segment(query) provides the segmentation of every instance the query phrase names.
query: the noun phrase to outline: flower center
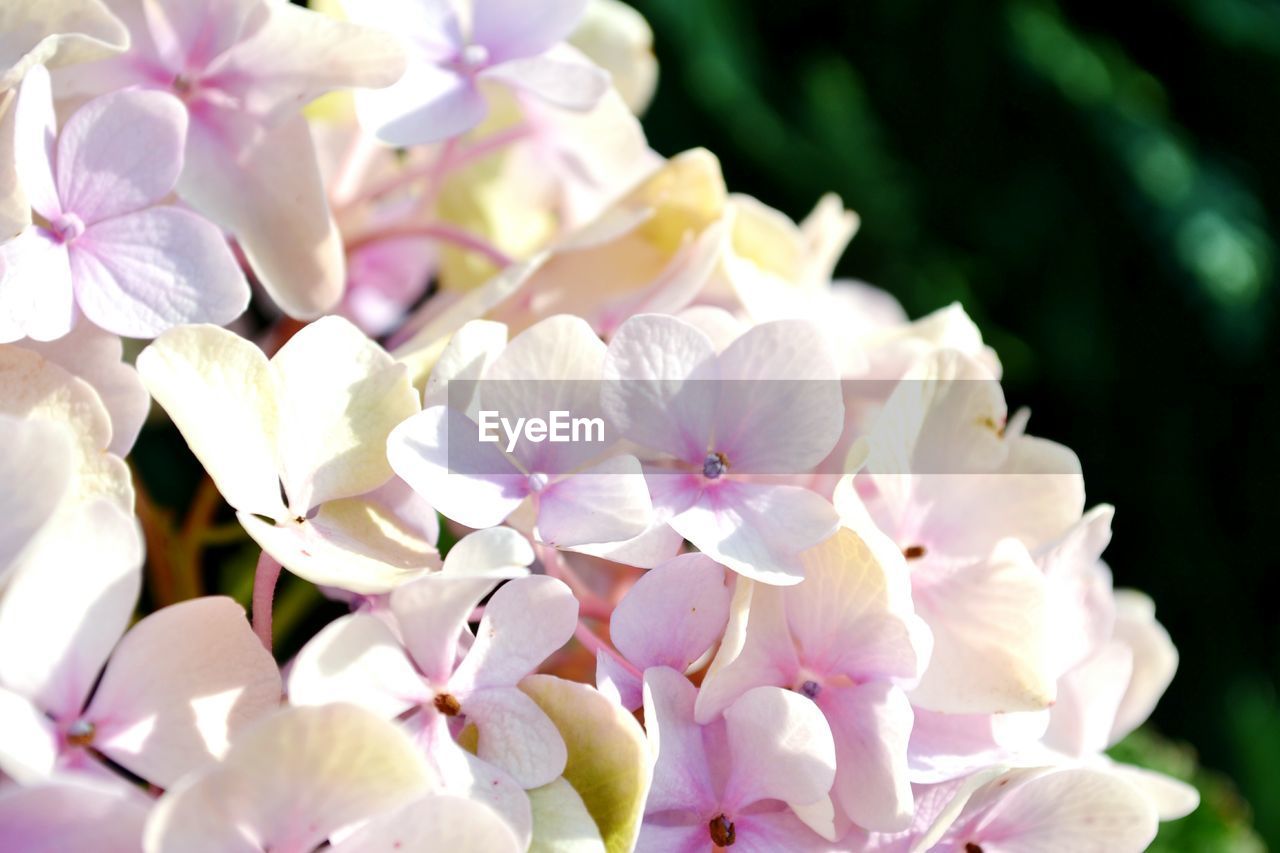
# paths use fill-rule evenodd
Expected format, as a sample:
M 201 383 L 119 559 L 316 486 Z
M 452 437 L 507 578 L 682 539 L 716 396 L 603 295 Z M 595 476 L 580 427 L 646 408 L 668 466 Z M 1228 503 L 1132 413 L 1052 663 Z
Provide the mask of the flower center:
M 81 236 L 85 230 L 85 226 L 81 218 L 73 213 L 63 213 L 50 223 L 50 229 L 58 242 L 64 244 L 72 242 Z
M 709 830 L 710 838 L 717 847 L 727 847 L 733 845 L 736 839 L 735 825 L 729 821 L 724 814 L 720 814 L 709 821 Z
M 705 478 L 712 479 L 717 479 L 727 472 L 729 465 L 728 458 L 722 453 L 713 451 L 708 453 L 703 462 L 702 471 Z
M 456 54 L 451 64 L 458 73 L 464 74 L 474 74 L 489 64 L 490 54 L 486 46 L 479 44 L 468 44 Z
M 531 492 L 535 494 L 541 493 L 549 484 L 549 478 L 547 474 L 540 472 L 534 472 L 528 476 L 528 486 Z
M 95 734 L 95 728 L 92 722 L 79 718 L 66 729 L 65 740 L 68 745 L 74 747 L 87 747 L 93 742 Z
M 811 699 L 816 699 L 821 690 L 821 686 L 817 681 L 811 680 L 805 680 L 800 686 L 799 692 Z
M 436 695 L 433 703 L 435 708 L 441 713 L 451 717 L 461 714 L 461 704 L 457 698 L 448 693 L 441 693 Z
M 924 557 L 927 552 L 925 546 L 917 544 L 903 548 L 903 554 L 906 560 L 916 560 Z

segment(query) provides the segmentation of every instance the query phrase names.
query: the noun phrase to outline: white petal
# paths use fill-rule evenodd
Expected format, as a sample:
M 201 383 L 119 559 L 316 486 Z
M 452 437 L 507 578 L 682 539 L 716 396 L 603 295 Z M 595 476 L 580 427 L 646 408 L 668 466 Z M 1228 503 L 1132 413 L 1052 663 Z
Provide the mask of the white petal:
M 419 494 L 445 516 L 469 527 L 484 528 L 499 524 L 523 502 L 528 493 L 527 477 L 505 457 L 497 444 L 479 442 L 479 426 L 460 412 L 437 405 L 407 419 L 392 431 L 387 441 L 386 454 L 392 469 Z
M 738 809 L 761 800 L 774 799 L 801 804 L 810 803 L 826 795 L 834 781 L 836 766 L 835 744 L 825 717 L 812 701 L 794 692 L 773 686 L 762 686 L 749 691 L 724 711 L 731 766 L 723 795 L 724 807 Z
M 345 281 L 345 264 L 340 237 L 330 215 L 308 122 L 301 115 L 289 118 L 265 133 L 250 117 L 220 109 L 192 123 L 188 136 L 185 166 L 177 192 L 197 210 L 234 235 L 272 300 L 293 318 L 312 319 L 333 308 L 341 297 Z
M 300 515 L 322 502 L 369 492 L 386 482 L 393 474 L 386 458 L 387 437 L 393 428 L 419 410 L 417 396 L 409 382 L 406 370 L 346 319 L 328 316 L 305 327 L 290 339 L 270 361 L 278 396 L 281 475 L 291 510 Z
M 123 458 L 132 448 L 150 409 L 150 397 L 135 368 L 123 360 L 123 347 L 121 339 L 87 323 L 80 323 L 67 336 L 51 342 L 24 341 L 21 345 L 40 354 L 91 385 L 110 414 L 112 436 L 108 451 Z
M 290 521 L 274 524 L 243 512 L 237 516 L 245 530 L 266 551 L 291 572 L 318 585 L 335 587 L 360 594 L 380 594 L 415 579 L 441 566 L 435 547 L 403 525 L 391 512 L 369 500 L 355 498 L 326 502 L 312 518 L 300 522 Z
M 147 853 L 222 853 L 226 851 L 273 849 L 313 849 L 338 830 L 395 809 L 433 790 L 437 785 L 414 741 L 394 724 L 353 706 L 339 704 L 319 707 L 285 709 L 259 723 L 236 740 L 220 765 L 190 777 L 165 793 L 148 820 L 144 842 Z
M 533 810 L 535 849 L 555 850 L 567 853 L 602 853 L 606 850 L 598 828 L 577 791 L 562 777 L 544 786 L 530 791 L 529 795 Z
M 578 603 L 568 586 L 555 578 L 539 575 L 513 580 L 503 585 L 487 603 L 474 643 L 454 675 L 453 684 L 479 687 L 512 686 L 565 644 L 572 637 L 577 624 Z
M 44 2 L 40 0 L 6 2 L 0 9 L 0 91 L 15 86 L 34 66 L 42 64 L 52 68 L 72 63 L 89 62 L 125 50 L 129 45 L 129 32 L 101 0 L 71 0 L 67 2 Z
M 23 565 L 0 600 L 0 682 L 34 701 L 42 710 L 59 715 L 78 715 L 110 651 L 125 629 L 137 599 L 141 582 L 142 540 L 135 520 L 107 501 L 96 501 L 61 517 L 41 546 Z
M 24 420 L 0 414 L 0 483 L 23 484 L 21 489 L 11 487 L 0 491 L 0 585 L 6 580 L 9 572 L 33 543 L 41 530 L 49 523 L 54 511 L 68 491 L 71 478 L 70 461 L 72 446 L 70 435 L 58 424 L 37 420 Z
M 934 633 L 933 657 L 920 683 L 910 694 L 912 703 L 926 709 L 960 714 L 1037 710 L 1048 706 L 1055 697 L 1055 682 L 1050 669 L 1049 645 L 1045 630 L 1045 580 L 1022 545 L 1013 540 L 1004 540 L 989 559 L 955 569 L 946 577 L 916 592 L 917 611 Z
M 47 219 L 56 218 L 63 210 L 55 183 L 54 173 L 56 122 L 49 74 L 43 67 L 37 66 L 30 71 L 19 90 L 14 107 L 14 164 L 24 192 L 31 207 Z
M 276 394 L 267 359 L 255 345 L 228 331 L 211 326 L 191 326 L 169 330 L 143 351 L 137 359 L 137 369 L 152 396 L 165 409 L 228 503 L 239 510 L 279 519 L 286 513 L 280 497 L 276 440 L 278 427 Z
M 585 111 L 595 106 L 609 89 L 609 77 L 607 73 L 579 56 L 571 55 L 541 56 L 513 60 L 491 68 L 482 73 L 482 79 L 497 80 L 520 90 L 537 96 L 554 105 L 570 110 Z
M 434 794 L 409 803 L 395 811 L 378 817 L 363 826 L 352 835 L 332 847 L 333 853 L 381 853 L 388 850 L 470 850 L 488 853 L 523 853 L 525 848 L 520 844 L 515 833 L 495 811 L 487 805 L 460 797 L 441 794 Z
M 77 504 L 104 497 L 125 510 L 132 512 L 134 496 L 130 471 L 120 458 L 107 450 L 112 443 L 111 418 L 93 387 L 57 364 L 30 350 L 15 346 L 0 346 L 0 412 L 24 418 L 52 421 L 69 428 L 73 439 L 71 462 L 72 480 L 67 499 Z
M 567 758 L 565 743 L 555 725 L 533 700 L 514 687 L 493 687 L 478 690 L 462 698 L 462 712 L 477 728 L 479 734 L 477 753 L 480 758 L 504 770 L 526 789 L 548 784 L 564 771 Z
M 289 700 L 293 705 L 322 705 L 337 702 L 356 704 L 386 719 L 395 718 L 416 704 L 431 698 L 429 689 L 414 669 L 400 643 L 383 621 L 373 615 L 357 613 L 336 619 L 318 633 L 300 651 L 290 667 L 288 684 Z
M 533 548 L 522 534 L 508 527 L 496 527 L 478 530 L 461 538 L 449 551 L 441 571 L 450 574 L 513 578 L 528 575 L 528 567 L 535 559 Z
M 53 241 L 42 229 L 32 226 L 8 242 L 0 244 L 0 343 L 27 337 L 42 340 L 52 340 L 64 336 L 72 329 L 75 318 L 71 268 L 67 248 Z
M 59 748 L 58 737 L 49 718 L 28 699 L 0 686 L 0 770 L 20 784 L 29 784 L 46 779 L 53 774 L 58 758 Z
M 282 687 L 278 667 L 248 625 L 243 608 L 228 597 L 206 597 L 183 602 L 154 612 L 134 626 L 117 645 L 85 716 L 97 728 L 93 746 L 127 769 L 161 787 L 170 787 L 187 773 L 201 768 L 221 756 L 229 744 L 244 728 L 279 707 Z

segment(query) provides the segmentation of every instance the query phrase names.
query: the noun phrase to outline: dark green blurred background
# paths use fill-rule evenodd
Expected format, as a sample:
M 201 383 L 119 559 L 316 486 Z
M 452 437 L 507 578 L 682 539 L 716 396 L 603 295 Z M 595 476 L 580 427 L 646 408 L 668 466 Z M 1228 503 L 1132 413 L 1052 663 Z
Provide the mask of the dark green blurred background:
M 1204 765 L 1229 775 L 1253 807 L 1252 819 L 1270 846 L 1280 848 L 1280 599 L 1278 390 L 1270 375 L 1280 344 L 1276 318 L 1280 202 L 1280 3 L 1273 0 L 1174 0 L 1054 4 L 1037 0 L 827 0 L 632 0 L 654 27 L 663 78 L 645 122 L 654 148 L 665 154 L 704 145 L 720 156 L 731 189 L 752 194 L 798 219 L 826 191 L 836 191 L 864 222 L 838 272 L 883 286 L 915 315 L 961 300 L 1004 360 L 1010 405 L 1031 405 L 1033 431 L 1073 446 L 1083 461 L 1090 501 L 1116 504 L 1115 538 L 1106 555 L 1119 585 L 1146 589 L 1182 654 L 1179 675 L 1153 719 L 1158 732 L 1193 745 Z M 1226 849 L 1226 836 L 1175 834 L 1162 838 L 1168 849 Z M 1209 810 L 1249 819 L 1230 790 L 1208 780 Z

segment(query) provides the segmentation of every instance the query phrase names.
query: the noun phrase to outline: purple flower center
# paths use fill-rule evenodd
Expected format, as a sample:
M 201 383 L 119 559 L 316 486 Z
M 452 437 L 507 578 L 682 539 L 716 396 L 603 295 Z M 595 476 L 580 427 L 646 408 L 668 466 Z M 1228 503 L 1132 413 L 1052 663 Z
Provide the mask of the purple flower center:
M 821 690 L 821 685 L 817 682 L 813 680 L 806 680 L 801 684 L 800 691 L 802 694 L 811 699 L 816 699 Z
M 702 469 L 704 477 L 711 479 L 717 479 L 725 473 L 729 469 L 728 461 L 723 453 L 715 452 L 709 452 L 705 458 Z
M 446 65 L 459 74 L 469 76 L 477 73 L 487 67 L 490 61 L 490 52 L 486 46 L 479 44 L 468 44 L 460 49 Z
M 50 229 L 58 242 L 64 244 L 69 243 L 79 238 L 85 232 L 85 226 L 81 218 L 73 213 L 63 213 L 50 223 Z
M 529 475 L 527 482 L 530 492 L 537 494 L 545 490 L 549 483 L 549 478 L 547 474 L 540 472 L 535 472 Z

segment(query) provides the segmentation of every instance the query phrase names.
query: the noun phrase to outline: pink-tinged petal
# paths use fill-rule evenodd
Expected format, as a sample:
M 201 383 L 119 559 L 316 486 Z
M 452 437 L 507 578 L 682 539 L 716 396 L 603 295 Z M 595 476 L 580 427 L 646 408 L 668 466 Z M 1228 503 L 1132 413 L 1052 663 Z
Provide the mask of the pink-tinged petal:
M 539 495 L 537 525 L 538 538 L 544 543 L 558 547 L 571 548 L 583 545 L 625 541 L 643 533 L 652 521 L 653 509 L 646 481 L 639 462 L 632 456 L 616 456 L 553 483 Z
M 568 586 L 554 578 L 538 575 L 513 580 L 502 586 L 487 604 L 473 644 L 450 683 L 463 689 L 512 686 L 570 640 L 577 625 L 578 603 Z
M 334 620 L 311 639 L 296 656 L 290 668 L 288 682 L 289 702 L 294 705 L 321 705 L 339 702 L 354 704 L 387 719 L 393 719 L 413 707 L 432 698 L 432 693 L 415 670 L 399 641 L 383 621 L 373 615 L 357 613 Z
M 455 576 L 440 573 L 404 585 L 391 592 L 390 605 L 399 625 L 405 646 L 423 674 L 434 683 L 443 684 L 448 681 L 456 661 L 459 639 L 475 606 L 501 579 L 497 577 Z
M 579 22 L 587 5 L 586 0 L 541 0 L 533 7 L 521 0 L 477 0 L 474 5 L 471 31 L 472 41 L 488 48 L 491 61 L 504 62 L 509 59 L 531 56 L 545 52 L 558 43 L 567 39 Z
M 188 777 L 164 794 L 148 819 L 144 848 L 155 853 L 224 853 L 228 851 L 313 850 L 341 829 L 393 810 L 439 787 L 415 742 L 395 724 L 354 706 L 338 704 L 319 707 L 283 709 L 245 732 L 232 745 L 222 763 Z
M 612 655 L 600 649 L 596 658 L 596 686 L 599 691 L 632 713 L 643 706 L 643 687 L 642 676 L 636 669 L 625 666 Z
M 248 285 L 219 229 L 191 212 L 174 207 L 159 207 L 104 220 L 90 226 L 82 238 L 71 245 L 70 257 L 77 303 L 89 319 L 108 331 L 129 337 L 150 338 L 183 323 L 225 324 L 242 314 L 251 298 Z
M 652 784 L 646 806 L 646 816 L 665 811 L 689 811 L 699 815 L 718 805 L 708 766 L 708 757 L 703 742 L 702 728 L 694 721 L 694 704 L 698 690 L 680 673 L 665 667 L 648 669 L 644 677 L 644 719 L 651 751 L 656 757 Z
M 349 19 L 363 25 L 400 35 L 430 56 L 444 61 L 465 44 L 453 4 L 439 0 L 381 0 L 375 4 L 360 0 L 340 0 L 343 10 Z
M 0 436 L 4 437 L 0 449 L 0 483 L 21 484 L 21 488 L 10 487 L 0 491 L 0 584 L 4 583 L 10 572 L 38 541 L 37 537 L 41 530 L 50 524 L 54 511 L 68 492 L 71 481 L 71 441 L 63 426 L 40 420 L 27 420 L 0 414 Z
M 240 511 L 279 519 L 287 514 L 280 495 L 278 451 L 276 445 L 278 430 L 276 393 L 268 360 L 256 345 L 227 330 L 207 325 L 174 328 L 159 337 L 138 356 L 137 367 L 141 378 L 156 402 L 163 407 L 229 504 Z
M 859 681 L 871 679 L 895 679 L 914 682 L 923 667 L 913 643 L 911 622 L 914 618 L 908 602 L 895 603 L 892 585 L 896 582 L 906 583 L 907 567 L 898 551 L 876 553 L 855 531 L 843 527 L 824 542 L 802 553 L 800 561 L 806 581 L 788 590 L 785 596 L 789 628 L 807 666 L 831 673 L 840 673 Z
M 1015 772 L 1012 783 L 1002 792 L 988 788 L 975 794 L 968 807 L 977 808 L 993 799 L 994 803 L 972 828 L 965 827 L 964 817 L 952 831 L 960 844 L 973 843 L 992 853 L 1048 853 L 1065 850 L 1099 853 L 1145 849 L 1155 837 L 1158 823 L 1154 808 L 1139 791 L 1121 780 L 1097 770 L 1069 769 L 1036 775 L 1038 771 Z
M 53 68 L 74 64 L 88 64 L 128 49 L 130 40 L 128 30 L 103 0 L 72 0 L 68 2 L 44 2 L 40 0 L 20 0 L 0 6 L 0 61 L 0 90 L 7 90 L 15 86 L 38 65 Z
M 127 769 L 162 787 L 169 787 L 185 774 L 218 759 L 241 730 L 279 707 L 281 694 L 280 670 L 249 627 L 243 608 L 228 597 L 206 597 L 171 605 L 144 618 L 125 635 L 114 652 L 84 718 L 96 725 L 95 747 Z
M 493 809 L 486 805 L 462 797 L 439 794 L 432 794 L 372 820 L 332 848 L 333 853 L 382 853 L 389 850 L 469 850 L 490 853 L 522 853 L 527 846 L 520 843 L 515 833 Z
M 730 767 L 722 798 L 722 806 L 735 811 L 762 800 L 775 799 L 802 805 L 821 799 L 831 790 L 836 770 L 836 753 L 830 727 L 818 706 L 798 693 L 772 686 L 752 688 L 725 710 Z
M 1123 590 L 1116 593 L 1117 620 L 1115 638 L 1131 648 L 1133 656 L 1133 674 L 1116 714 L 1115 724 L 1111 733 L 1111 744 L 1116 742 L 1145 721 L 1172 680 L 1178 665 L 1178 654 L 1166 630 L 1156 621 L 1154 603 L 1144 594 L 1129 590 Z
M 56 166 L 57 186 L 63 209 L 78 216 L 87 225 L 144 208 L 171 193 L 183 168 L 183 153 L 188 121 L 185 106 L 173 96 L 156 90 L 125 90 L 93 99 L 75 112 L 64 124 L 58 141 Z
M 954 569 L 944 577 L 916 590 L 916 609 L 934 634 L 933 657 L 919 684 L 911 693 L 912 704 L 926 709 L 950 713 L 986 713 L 1040 710 L 1053 702 L 1056 682 L 1051 672 L 1048 639 L 1046 635 L 1044 577 L 1020 543 L 1004 539 L 988 559 Z
M 523 502 L 528 493 L 527 479 L 503 454 L 498 443 L 479 442 L 479 426 L 461 412 L 437 405 L 406 420 L 391 433 L 387 442 L 387 458 L 395 472 L 442 514 L 468 527 L 483 528 L 499 524 Z
M 357 111 L 361 124 L 386 144 L 400 147 L 433 143 L 458 136 L 479 124 L 487 112 L 487 103 L 473 81 L 448 68 L 441 67 L 426 59 L 414 59 L 398 82 L 386 88 L 359 92 L 356 97 Z
M 697 720 L 704 724 L 708 724 L 749 690 L 761 686 L 794 687 L 798 678 L 801 664 L 787 622 L 784 589 L 739 579 L 730 608 L 730 617 L 725 636 L 699 691 L 696 707 Z
M 734 853 L 774 853 L 781 850 L 797 853 L 828 853 L 837 848 L 813 831 L 789 810 L 779 810 L 751 814 L 735 820 L 735 842 L 733 846 Z
M 27 698 L 0 686 L 0 770 L 20 784 L 29 784 L 46 779 L 55 772 L 59 751 L 59 741 L 49 718 Z M 9 837 L 2 832 L 4 823 L 0 823 L 0 837 Z
M 911 734 L 908 758 L 912 783 L 931 785 L 967 776 L 984 768 L 1011 763 L 1018 752 L 1034 747 L 1044 734 L 1051 717 L 1050 710 L 1001 714 L 945 714 L 914 708 L 915 719 Z
M 256 14 L 261 6 L 260 0 L 225 0 L 204 4 L 192 4 L 183 0 L 147 0 L 139 4 L 145 15 L 145 25 L 159 58 L 170 69 L 202 69 L 212 60 L 235 45 L 250 27 L 259 25 Z
M 54 174 L 56 123 L 49 73 L 43 66 L 36 66 L 29 71 L 19 90 L 14 107 L 13 144 L 14 163 L 19 181 L 31 207 L 42 216 L 51 221 L 64 211 L 56 187 Z
M 0 246 L 0 342 L 9 342 L 25 337 L 46 341 L 60 338 L 72 330 L 76 315 L 73 298 L 72 273 L 67 249 L 53 240 L 44 230 L 33 226 Z
M 708 827 L 701 821 L 671 825 L 661 824 L 652 819 L 646 819 L 642 825 L 636 844 L 635 853 L 705 853 L 710 849 Z
M 265 132 L 247 116 L 226 110 L 209 109 L 193 117 L 188 136 L 185 165 L 177 191 L 191 206 L 233 234 L 273 301 L 292 318 L 313 319 L 334 307 L 340 300 L 345 282 L 345 265 L 341 240 L 330 214 L 309 126 L 301 115 L 287 119 Z
M 1143 793 L 1155 808 L 1161 821 L 1177 820 L 1188 815 L 1198 807 L 1200 799 L 1197 789 L 1186 783 L 1157 772 L 1134 766 L 1108 762 L 1105 768 L 1107 772 L 1124 780 Z
M 715 425 L 715 449 L 727 455 L 730 472 L 792 474 L 806 473 L 829 455 L 843 430 L 844 410 L 838 369 L 819 329 L 804 321 L 786 320 L 757 325 L 730 344 L 718 358 L 722 381 Z
M 80 323 L 67 335 L 53 342 L 24 341 L 21 346 L 36 352 L 87 382 L 94 388 L 110 415 L 112 436 L 107 451 L 123 458 L 132 449 L 150 409 L 150 397 L 135 368 L 123 359 L 123 344 L 119 337 L 106 332 L 89 323 Z
M 97 500 L 62 517 L 38 550 L 11 580 L 0 603 L 0 683 L 32 700 L 44 711 L 60 716 L 78 715 L 113 646 L 124 631 L 136 603 L 141 582 L 142 538 L 135 519 L 106 500 Z
M 582 57 L 571 53 L 567 56 L 539 56 L 515 59 L 487 69 L 481 75 L 481 79 L 501 82 L 520 91 L 534 95 L 556 106 L 575 111 L 586 111 L 595 106 L 609 89 L 610 81 L 609 74 Z
M 1054 671 L 1062 673 L 1080 663 L 1109 640 L 1114 629 L 1115 613 L 1110 572 L 1098 560 L 1111 538 L 1111 521 L 1115 511 L 1111 506 L 1102 505 L 1092 509 L 1061 538 L 1032 554 L 1045 575 L 1051 607 L 1049 613 L 1052 624 Z
M 792 585 L 802 581 L 803 571 L 799 557 L 800 552 L 822 541 L 837 530 L 838 517 L 832 505 L 818 494 L 801 487 L 728 482 L 704 492 L 697 504 L 675 516 L 669 522 L 673 528 L 709 556 L 744 576 L 767 584 Z
M 1068 755 L 1082 757 L 1102 752 L 1112 744 L 1111 733 L 1122 698 L 1133 674 L 1134 658 L 1130 649 L 1122 643 L 1112 641 L 1058 680 L 1056 701 L 1052 709 L 1049 727 L 1043 738 L 1047 746 Z
M 141 848 L 143 828 L 149 809 L 147 800 L 121 785 L 101 784 L 70 778 L 32 787 L 12 787 L 0 794 L 0 835 L 9 849 L 26 853 L 65 853 L 69 851 L 92 850 L 102 853 L 135 853 Z
M 626 438 L 646 447 L 669 452 L 688 462 L 700 464 L 708 451 L 719 390 L 715 353 L 710 340 L 701 331 L 674 318 L 660 315 L 641 315 L 624 322 L 611 339 L 603 370 L 605 385 L 601 392 L 603 406 L 610 420 Z
M 238 42 L 209 69 L 213 84 L 237 97 L 241 108 L 271 125 L 297 113 L 300 108 L 326 92 L 355 88 L 380 88 L 394 83 L 405 71 L 405 57 L 396 36 L 289 4 L 260 4 L 261 21 L 254 31 Z
M 238 520 L 253 539 L 284 567 L 315 584 L 334 587 L 364 595 L 382 594 L 440 567 L 439 555 L 430 543 L 415 536 L 385 510 L 373 503 L 359 499 L 345 499 L 326 502 L 313 517 L 302 522 L 286 521 L 276 525 L 247 513 L 237 513 Z
M 462 700 L 462 712 L 478 729 L 477 753 L 479 758 L 507 772 L 524 788 L 534 788 L 549 783 L 564 772 L 567 756 L 564 741 L 555 725 L 533 700 L 515 687 L 490 687 L 468 693 Z
M 837 770 L 833 795 L 850 819 L 862 827 L 877 831 L 901 830 L 909 826 L 914 806 L 908 775 L 907 753 L 914 717 L 910 704 L 901 689 L 881 680 L 845 688 L 825 688 L 817 699 L 831 727 L 836 747 Z
M 615 647 L 641 670 L 655 666 L 666 666 L 683 673 L 719 640 L 727 624 L 733 587 L 732 574 L 703 554 L 684 554 L 666 562 L 643 575 L 615 608 L 610 620 L 610 637 Z
M 454 544 L 444 561 L 442 572 L 447 575 L 463 576 L 468 575 L 495 578 L 515 578 L 529 575 L 528 566 L 532 564 L 535 558 L 534 552 L 528 540 L 518 532 L 505 526 L 478 530 L 463 537 Z

